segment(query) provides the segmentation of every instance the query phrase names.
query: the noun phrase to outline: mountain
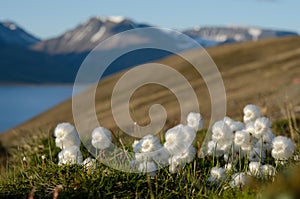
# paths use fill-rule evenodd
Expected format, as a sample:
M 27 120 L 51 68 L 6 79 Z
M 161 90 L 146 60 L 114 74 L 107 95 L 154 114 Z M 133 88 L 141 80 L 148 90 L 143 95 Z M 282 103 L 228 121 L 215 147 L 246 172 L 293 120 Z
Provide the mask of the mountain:
M 286 37 L 261 40 L 256 42 L 247 42 L 218 46 L 207 49 L 208 54 L 212 57 L 218 67 L 223 79 L 226 90 L 227 102 L 227 115 L 235 119 L 241 120 L 242 109 L 247 103 L 256 104 L 262 107 L 262 114 L 273 120 L 279 119 L 284 116 L 287 104 L 292 103 L 294 108 L 295 114 L 300 114 L 300 91 L 299 87 L 300 83 L 299 79 L 300 75 L 300 37 Z M 133 114 L 131 114 L 139 124 L 149 119 L 148 110 L 149 106 L 155 104 L 162 104 L 167 111 L 168 117 L 166 124 L 166 128 L 176 125 L 180 119 L 180 110 L 177 99 L 172 92 L 161 86 L 149 85 L 137 89 L 130 100 L 130 106 L 127 106 Z M 36 132 L 42 132 L 46 134 L 53 132 L 53 128 L 59 123 L 64 122 L 73 122 L 72 103 L 71 99 L 49 110 L 14 129 L 0 135 L 0 140 L 5 147 L 15 145 L 16 147 L 25 136 L 36 135 Z M 199 74 L 188 63 L 178 56 L 173 56 L 160 61 L 161 64 L 167 65 L 179 71 L 187 80 L 195 91 L 198 98 L 201 113 L 207 126 L 210 118 L 211 104 L 210 96 L 205 83 Z M 118 73 L 104 79 L 98 86 L 95 95 L 95 111 L 101 125 L 112 130 L 114 132 L 119 132 L 111 112 L 111 97 L 114 86 L 123 73 Z M 190 59 L 195 60 L 199 59 L 199 54 L 204 53 L 200 50 L 193 50 L 185 53 Z M 174 90 L 186 90 L 188 85 L 184 85 L 178 84 Z M 88 125 L 91 119 L 90 117 L 85 117 L 82 122 Z M 123 106 L 126 100 L 119 100 L 117 106 Z M 128 79 L 128 85 L 135 83 L 135 78 Z M 139 74 L 141 79 L 148 77 L 148 74 Z M 170 79 L 170 75 L 166 74 L 166 79 Z M 190 102 L 189 98 L 186 102 Z
M 16 24 L 8 21 L 4 21 L 0 23 L 0 82 L 9 84 L 10 83 L 58 83 L 71 82 L 74 78 L 77 70 L 72 70 L 69 66 L 68 68 L 63 64 L 55 57 L 44 52 L 40 52 L 29 49 L 31 48 L 29 47 L 41 41 L 39 39 L 27 32 Z
M 142 23 L 138 23 L 123 17 L 110 16 L 112 17 L 94 17 L 79 25 L 73 29 L 68 31 L 60 36 L 47 40 L 39 42 L 31 47 L 32 50 L 49 54 L 56 58 L 63 64 L 72 68 L 72 75 L 74 70 L 78 69 L 87 55 L 92 50 L 101 42 L 119 33 L 129 30 L 146 27 L 150 27 L 152 26 Z M 173 38 L 173 41 L 178 40 L 176 48 L 182 51 L 192 49 L 196 45 L 190 46 L 192 45 L 184 40 L 177 39 L 179 34 L 162 29 L 152 35 L 145 33 L 138 32 L 131 34 L 125 39 L 116 37 L 110 40 L 111 42 L 101 50 L 111 54 L 117 51 L 117 50 L 131 46 L 136 46 L 138 50 L 135 50 L 123 55 L 113 62 L 104 74 L 106 76 L 130 67 L 156 60 L 164 58 L 172 54 L 172 53 L 163 50 L 147 48 L 139 49 L 140 46 L 144 46 L 151 43 L 154 40 L 160 39 L 162 43 L 164 38 Z M 198 39 L 204 46 L 207 41 Z
M 289 31 L 273 30 L 254 27 L 240 26 L 234 26 L 230 27 L 197 27 L 183 31 L 183 33 L 184 33 L 194 38 L 203 38 L 209 40 L 214 41 L 216 45 L 239 42 L 251 41 L 255 41 L 261 39 L 278 37 L 291 36 L 298 36 L 298 33 Z
M 8 21 L 2 21 L 4 22 L 0 22 L 0 43 L 4 43 L 6 44 L 19 46 L 23 47 L 27 47 L 35 44 L 41 41 L 39 39 L 32 35 L 27 32 L 16 24 L 12 22 Z
M 151 27 L 151 25 L 146 24 L 142 23 L 138 23 L 126 18 L 117 16 L 112 16 L 110 17 L 94 17 L 81 24 L 73 29 L 68 31 L 60 36 L 47 40 L 40 42 L 32 47 L 34 49 L 40 51 L 47 52 L 53 54 L 57 54 L 80 53 L 90 51 L 95 47 L 102 41 L 118 33 L 136 28 Z M 208 40 L 203 38 L 195 38 L 199 43 L 204 46 L 212 46 L 217 44 L 217 42 Z M 115 43 L 111 48 L 118 47 L 119 43 Z M 130 44 L 124 44 L 129 46 Z
M 91 51 L 100 42 L 118 33 L 136 28 L 151 27 L 151 25 L 142 23 L 138 23 L 132 20 L 122 17 L 113 16 L 109 17 L 94 17 L 81 24 L 73 29 L 66 32 L 58 37 L 43 41 L 33 46 L 33 49 L 53 54 L 58 54 L 79 53 Z M 268 38 L 299 35 L 297 33 L 288 31 L 274 30 L 252 27 L 240 27 L 197 27 L 193 29 L 182 30 L 183 33 L 191 37 L 204 47 L 214 46 L 228 43 L 241 42 Z
M 71 30 L 70 30 L 58 37 L 43 41 L 33 46 L 33 49 L 46 52 L 53 54 L 58 54 L 79 53 L 83 52 L 90 51 L 100 42 L 118 33 L 135 28 L 148 27 L 148 25 L 144 24 L 139 24 L 132 21 L 123 17 L 112 16 L 110 17 L 94 17 L 90 19 Z

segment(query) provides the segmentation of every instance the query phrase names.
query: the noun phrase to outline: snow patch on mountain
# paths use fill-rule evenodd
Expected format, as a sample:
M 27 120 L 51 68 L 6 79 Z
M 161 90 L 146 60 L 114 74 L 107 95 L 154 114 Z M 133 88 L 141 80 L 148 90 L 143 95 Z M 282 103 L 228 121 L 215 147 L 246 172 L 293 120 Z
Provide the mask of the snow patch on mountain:
M 120 23 L 125 20 L 125 17 L 121 16 L 112 16 L 108 17 L 108 20 L 115 23 Z
M 259 36 L 262 34 L 262 30 L 257 28 L 249 28 L 248 32 L 251 36 L 252 35 L 254 41 L 258 40 Z
M 94 34 L 91 38 L 90 40 L 91 42 L 95 42 L 101 39 L 101 38 L 104 34 L 106 30 L 106 29 L 103 25 L 99 30 L 99 31 Z

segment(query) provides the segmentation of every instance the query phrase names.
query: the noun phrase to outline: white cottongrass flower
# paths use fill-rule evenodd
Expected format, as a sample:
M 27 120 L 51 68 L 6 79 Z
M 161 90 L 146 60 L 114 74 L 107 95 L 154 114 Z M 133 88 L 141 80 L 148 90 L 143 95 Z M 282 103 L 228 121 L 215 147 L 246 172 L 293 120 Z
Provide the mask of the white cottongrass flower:
M 133 145 L 132 146 L 135 153 L 135 159 L 138 161 L 151 161 L 155 160 L 152 158 L 156 158 L 161 164 L 168 160 L 163 160 L 163 159 L 162 155 L 166 155 L 164 154 L 162 154 L 162 150 L 159 150 L 163 148 L 158 138 L 152 135 L 146 135 L 139 141 L 134 141 Z M 168 159 L 168 158 L 169 157 L 165 158 Z M 162 159 L 158 159 L 161 158 L 162 158 Z
M 147 153 L 155 151 L 161 148 L 162 148 L 162 146 L 158 138 L 150 134 L 151 135 L 147 135 L 142 138 L 139 143 L 141 147 L 140 150 L 143 153 Z
M 202 129 L 203 127 L 203 121 L 202 117 L 200 113 L 190 112 L 187 117 L 187 125 L 191 127 L 196 131 L 198 131 Z
M 247 175 L 243 172 L 239 172 L 241 173 L 236 173 L 232 175 L 232 178 L 230 182 L 230 186 L 233 188 L 236 187 L 245 186 L 247 182 Z
M 250 136 L 248 132 L 244 130 L 240 130 L 242 131 L 236 131 L 234 137 L 234 144 L 239 147 L 242 147 L 244 145 L 250 145 Z
M 58 165 L 69 164 L 81 164 L 83 159 L 81 152 L 78 146 L 71 146 L 63 149 L 58 155 L 59 162 Z
M 213 167 L 210 172 L 210 177 L 209 175 L 208 181 L 212 183 L 218 183 L 224 181 L 226 178 L 226 170 L 224 168 L 220 167 Z
M 165 149 L 172 155 L 179 155 L 183 153 L 192 143 L 196 135 L 194 129 L 191 128 L 191 127 L 183 125 L 180 124 L 168 130 L 165 135 L 165 140 L 166 140 L 164 144 Z
M 294 145 L 291 139 L 288 138 L 283 136 L 278 136 L 274 138 L 272 142 L 272 148 L 273 148 L 271 153 L 273 158 L 277 160 L 286 160 L 290 158 L 294 153 Z
M 254 136 L 258 139 L 259 139 L 268 131 L 270 131 L 270 128 L 272 124 L 270 120 L 268 118 L 264 117 L 259 117 L 261 118 L 257 118 L 254 123 L 254 127 L 255 131 L 254 132 Z
M 186 163 L 190 163 L 194 158 L 196 153 L 196 149 L 192 146 L 189 147 L 189 148 L 185 150 L 182 154 L 178 155 L 174 155 L 169 158 L 169 162 L 170 166 L 169 165 L 169 170 L 171 173 L 175 173 L 179 171 L 179 170 L 183 168 Z
M 182 154 L 173 156 L 174 157 L 178 160 L 176 161 L 181 161 L 183 163 L 188 163 L 192 162 L 195 157 L 196 153 L 196 150 L 191 144 L 190 147 L 184 151 L 183 152 Z
M 234 146 L 235 152 L 238 152 L 240 157 L 242 157 L 246 154 L 250 152 L 251 149 L 250 136 L 248 132 L 244 130 L 240 130 L 242 131 L 236 131 L 235 135 L 234 136 Z
M 231 145 L 233 137 L 233 133 L 230 127 L 222 120 L 220 121 L 218 121 L 213 125 L 212 130 L 212 140 L 216 142 L 219 145 Z
M 223 119 L 226 124 L 230 127 L 233 132 L 237 131 L 242 130 L 246 127 L 245 126 L 242 122 L 238 121 L 234 121 L 234 120 L 227 116 L 225 117 L 223 118 L 225 119 Z
M 107 148 L 111 145 L 112 136 L 110 131 L 107 129 L 103 127 L 98 127 L 94 129 L 92 133 L 92 140 L 91 142 L 93 146 L 97 149 L 99 149 L 103 150 Z
M 260 170 L 261 168 L 261 163 L 259 162 L 250 162 L 249 165 L 249 169 L 248 174 L 252 176 L 260 176 L 261 172 Z
M 244 123 L 249 123 L 247 122 L 255 121 L 257 118 L 261 117 L 261 112 L 259 107 L 255 105 L 251 104 L 247 105 L 246 105 L 243 110 L 244 115 L 243 118 Z
M 262 165 L 260 168 L 261 175 L 265 176 L 270 177 L 274 176 L 276 174 L 276 170 L 272 165 L 266 164 L 267 165 Z
M 54 131 L 54 135 L 56 138 L 55 140 L 56 146 L 62 149 L 72 146 L 80 146 L 80 139 L 78 134 L 74 126 L 69 123 L 61 123 L 57 125 Z
M 93 173 L 96 166 L 96 159 L 94 159 L 89 157 L 85 159 L 82 163 L 83 166 L 86 171 L 91 171 L 89 172 Z

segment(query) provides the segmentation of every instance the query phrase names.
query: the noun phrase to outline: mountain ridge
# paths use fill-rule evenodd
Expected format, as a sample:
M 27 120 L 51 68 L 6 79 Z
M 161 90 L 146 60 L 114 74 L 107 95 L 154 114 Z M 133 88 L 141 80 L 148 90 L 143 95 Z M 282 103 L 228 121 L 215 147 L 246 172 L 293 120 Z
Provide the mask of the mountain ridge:
M 100 42 L 122 31 L 131 30 L 135 28 L 151 27 L 153 26 L 145 23 L 139 23 L 127 18 L 123 17 L 112 16 L 108 17 L 101 16 L 99 17 L 93 17 L 83 22 L 75 27 L 56 37 L 45 40 L 40 40 L 27 32 L 16 24 L 11 22 L 0 22 L 0 66 L 0 83 L 73 83 L 77 72 L 81 64 L 90 51 Z M 207 28 L 203 27 L 182 31 L 182 32 L 193 38 L 201 45 L 207 48 L 213 46 L 272 37 L 278 37 L 290 35 L 298 35 L 298 33 L 263 29 L 259 29 L 251 27 L 235 28 L 221 27 Z M 108 71 L 106 75 L 109 75 L 127 68 L 140 64 L 163 58 L 170 54 L 159 52 L 146 52 L 147 59 L 139 53 L 137 53 L 123 60 L 123 63 L 118 62 L 118 64 L 112 67 L 113 70 Z M 118 48 L 121 46 L 117 41 L 111 48 Z M 125 41 L 123 45 L 131 45 L 130 42 Z M 16 72 L 21 74 L 16 76 Z M 188 47 L 184 49 L 188 51 Z
M 21 27 L 15 23 L 10 21 L 0 21 L 0 40 L 2 43 L 15 45 L 23 47 L 28 47 L 37 43 L 41 41 L 40 39 L 36 37 L 29 33 Z

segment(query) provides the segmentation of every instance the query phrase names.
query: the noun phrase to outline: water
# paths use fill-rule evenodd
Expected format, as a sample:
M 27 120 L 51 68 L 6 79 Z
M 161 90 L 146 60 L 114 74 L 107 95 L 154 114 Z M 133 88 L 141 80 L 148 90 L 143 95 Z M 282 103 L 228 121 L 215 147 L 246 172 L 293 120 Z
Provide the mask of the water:
M 0 133 L 10 129 L 22 123 L 56 105 L 72 96 L 72 85 L 64 85 L 54 86 L 50 85 L 36 86 L 29 86 L 15 85 L 13 86 L 0 86 Z

